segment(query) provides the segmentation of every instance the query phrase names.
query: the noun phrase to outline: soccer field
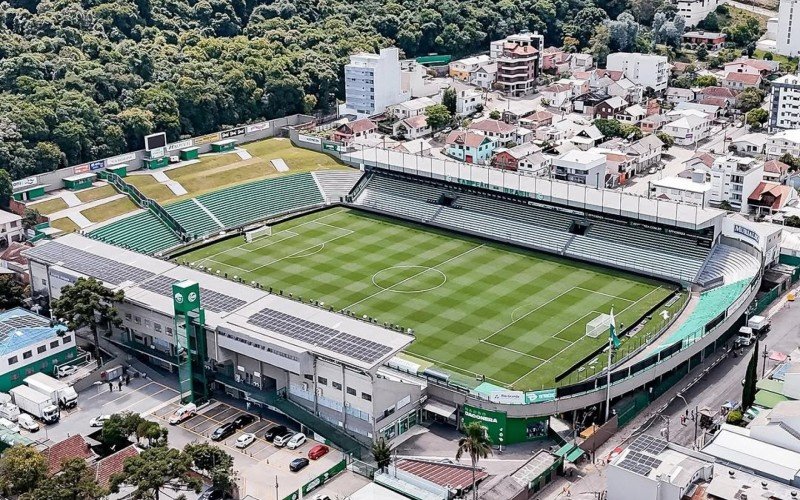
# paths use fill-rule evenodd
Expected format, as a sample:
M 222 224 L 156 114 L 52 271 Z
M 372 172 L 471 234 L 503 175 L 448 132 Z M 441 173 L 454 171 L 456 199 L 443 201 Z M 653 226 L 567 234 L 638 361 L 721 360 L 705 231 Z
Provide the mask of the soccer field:
M 554 387 L 554 379 L 607 340 L 606 334 L 594 339 L 585 335 L 586 323 L 614 308 L 618 323 L 631 324 L 672 292 L 672 285 L 624 273 L 353 210 L 336 208 L 295 219 L 274 227 L 271 235 L 246 244 L 243 237 L 231 238 L 178 257 L 178 261 L 201 265 L 252 281 L 296 297 L 324 302 L 338 310 L 345 309 L 414 330 L 416 339 L 405 351 L 415 358 L 473 380 L 479 375 L 495 385 L 522 390 Z

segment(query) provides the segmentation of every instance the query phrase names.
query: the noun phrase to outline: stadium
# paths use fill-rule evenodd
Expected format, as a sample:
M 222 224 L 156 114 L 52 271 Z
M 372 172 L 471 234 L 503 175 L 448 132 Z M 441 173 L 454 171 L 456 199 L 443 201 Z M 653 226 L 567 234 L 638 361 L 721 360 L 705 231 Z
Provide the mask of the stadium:
M 343 165 L 336 169 L 285 173 L 206 192 L 174 203 L 159 203 L 112 171 L 101 175 L 144 210 L 89 231 L 44 241 L 27 252 L 35 294 L 57 298 L 61 287 L 89 275 L 125 293 L 123 326 L 112 330 L 110 338 L 150 362 L 179 373 L 184 398 L 203 400 L 216 389 L 284 413 L 348 451 L 381 436 L 392 438 L 429 419 L 459 424 L 477 419 L 487 423 L 490 435 L 502 444 L 541 438 L 547 434 L 547 417 L 576 411 L 584 421 L 601 420 L 607 396 L 620 426 L 730 339 L 759 290 L 763 271 L 777 261 L 780 232 L 719 211 L 452 161 L 404 154 L 377 148 L 357 151 L 308 135 L 309 127 L 266 126 L 240 135 L 238 148 L 283 130 L 294 146 L 333 157 Z M 612 311 L 622 343 L 613 354 L 608 388 L 608 329 Z M 211 152 L 213 142 L 197 145 L 202 153 Z

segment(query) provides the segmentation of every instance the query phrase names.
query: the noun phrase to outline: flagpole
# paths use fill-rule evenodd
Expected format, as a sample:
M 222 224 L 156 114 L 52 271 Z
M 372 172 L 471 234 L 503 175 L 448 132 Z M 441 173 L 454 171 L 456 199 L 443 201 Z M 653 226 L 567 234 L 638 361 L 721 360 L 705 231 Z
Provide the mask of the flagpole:
M 613 337 L 609 334 L 608 353 L 607 376 L 607 390 L 605 412 L 605 422 L 607 422 L 609 418 L 610 413 L 611 385 L 611 376 L 612 354 L 612 349 Z

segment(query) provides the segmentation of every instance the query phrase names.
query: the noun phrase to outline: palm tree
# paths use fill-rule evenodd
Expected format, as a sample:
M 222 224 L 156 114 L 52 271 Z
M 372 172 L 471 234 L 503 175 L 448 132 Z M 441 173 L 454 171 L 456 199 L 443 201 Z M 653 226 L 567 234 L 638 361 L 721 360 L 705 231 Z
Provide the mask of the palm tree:
M 472 482 L 473 498 L 477 500 L 478 496 L 477 490 L 477 486 L 475 478 L 477 465 L 480 458 L 487 458 L 492 452 L 491 445 L 491 441 L 486 434 L 484 427 L 478 422 L 471 422 L 463 428 L 465 436 L 459 439 L 458 448 L 455 459 L 459 461 L 464 453 L 469 454 L 472 464 L 472 474 L 473 478 Z
M 377 464 L 379 469 L 382 471 L 390 464 L 391 460 L 392 449 L 385 438 L 381 437 L 372 444 L 372 455 Z

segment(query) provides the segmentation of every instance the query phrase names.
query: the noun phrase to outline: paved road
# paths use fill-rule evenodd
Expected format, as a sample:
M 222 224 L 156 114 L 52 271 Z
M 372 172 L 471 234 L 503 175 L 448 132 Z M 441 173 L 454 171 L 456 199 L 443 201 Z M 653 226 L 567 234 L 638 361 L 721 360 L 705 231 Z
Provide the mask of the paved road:
M 724 3 L 731 5 L 740 9 L 755 13 L 767 17 L 775 17 L 778 15 L 778 11 L 750 5 L 732 0 L 726 0 Z

